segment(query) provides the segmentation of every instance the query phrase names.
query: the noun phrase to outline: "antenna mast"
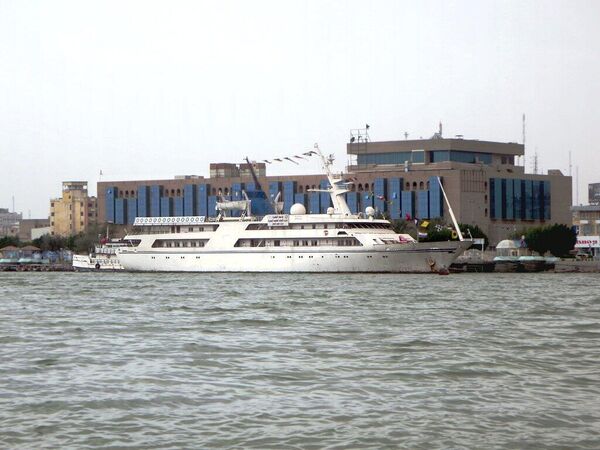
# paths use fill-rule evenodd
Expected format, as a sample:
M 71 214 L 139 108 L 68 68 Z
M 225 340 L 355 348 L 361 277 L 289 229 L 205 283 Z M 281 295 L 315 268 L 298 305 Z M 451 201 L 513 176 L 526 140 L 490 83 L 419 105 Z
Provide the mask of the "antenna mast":
M 522 139 L 524 152 L 522 161 L 522 165 L 525 166 L 525 155 L 526 135 L 526 118 L 525 113 L 523 113 L 522 118 Z
M 579 205 L 579 168 L 580 167 L 576 166 L 576 181 L 575 179 L 576 187 L 576 205 Z

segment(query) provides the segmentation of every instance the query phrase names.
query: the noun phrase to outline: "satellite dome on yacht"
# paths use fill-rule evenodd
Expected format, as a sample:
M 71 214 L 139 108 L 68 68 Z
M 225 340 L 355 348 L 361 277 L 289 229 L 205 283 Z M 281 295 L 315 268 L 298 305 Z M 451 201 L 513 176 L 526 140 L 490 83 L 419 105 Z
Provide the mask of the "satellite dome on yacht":
M 296 203 L 291 206 L 290 211 L 290 215 L 304 215 L 306 214 L 306 210 L 305 206 L 299 203 Z

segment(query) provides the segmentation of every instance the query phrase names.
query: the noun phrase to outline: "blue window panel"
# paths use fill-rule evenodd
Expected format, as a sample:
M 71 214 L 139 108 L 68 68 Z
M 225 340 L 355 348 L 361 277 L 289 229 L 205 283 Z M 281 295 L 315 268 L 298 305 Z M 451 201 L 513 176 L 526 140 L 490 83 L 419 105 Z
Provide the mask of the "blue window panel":
M 160 208 L 161 213 L 161 217 L 171 217 L 173 214 L 173 205 L 172 198 L 170 197 L 161 197 Z
M 277 196 L 282 190 L 281 182 L 277 181 L 273 181 L 269 182 L 269 190 L 268 194 L 270 198 L 274 200 Z
M 533 185 L 532 180 L 523 180 L 525 187 L 525 220 L 533 220 Z
M 126 215 L 128 224 L 133 224 L 136 217 L 138 217 L 137 210 L 137 203 L 138 205 L 137 199 L 133 198 L 128 198 L 127 201 Z
M 119 224 L 125 224 L 127 223 L 127 219 L 125 203 L 125 199 L 123 198 L 118 198 L 116 199 L 115 200 L 115 219 L 114 223 Z
M 233 183 L 231 187 L 231 191 L 230 193 L 232 200 L 239 200 L 243 199 L 242 190 L 245 190 L 245 186 L 244 183 Z
M 256 191 L 256 187 L 254 182 L 250 182 L 245 184 L 245 189 L 243 189 L 247 192 L 252 191 Z
M 206 184 L 200 184 L 197 188 L 197 199 L 196 214 L 200 216 L 208 216 L 208 198 L 210 194 L 210 185 Z
M 491 164 L 492 160 L 492 155 L 489 153 L 484 153 L 450 150 L 438 150 L 430 152 L 430 162 L 434 163 L 439 162 L 451 161 L 467 163 L 478 163 Z
M 408 161 L 414 163 L 424 163 L 424 151 L 415 151 L 413 152 L 409 151 L 407 152 L 375 153 L 367 154 L 357 154 L 357 164 L 361 165 L 370 164 L 388 164 L 401 165 Z
M 313 214 L 317 214 L 320 213 L 320 194 L 316 192 L 311 192 L 309 195 L 309 213 Z
M 346 195 L 346 199 L 348 206 L 352 213 L 357 214 L 359 211 L 358 204 L 359 206 L 359 193 L 355 192 L 348 192 Z
M 412 220 L 415 216 L 415 191 L 402 191 L 401 197 L 402 207 L 402 219 Z
M 494 194 L 495 202 L 495 206 L 494 217 L 497 219 L 503 219 L 503 207 L 502 184 L 502 179 L 496 178 L 495 181 L 495 190 Z
M 137 207 L 137 213 L 139 217 L 148 217 L 150 209 L 149 204 L 150 206 L 149 195 L 149 191 L 147 186 L 138 186 Z
M 182 197 L 174 197 L 172 201 L 173 205 L 173 215 L 177 217 L 183 216 L 184 214 L 184 198 Z
M 551 220 L 551 186 L 550 181 L 544 181 L 542 186 L 543 190 L 543 212 L 542 216 L 544 220 Z
M 543 202 L 543 198 L 540 194 L 540 189 L 541 181 L 537 180 L 532 180 L 532 208 L 533 212 L 532 215 L 534 220 L 539 220 L 542 218 L 540 213 L 542 212 L 540 207 Z
M 502 206 L 502 219 L 506 219 L 507 215 L 506 191 L 506 189 L 507 179 L 502 179 L 500 180 L 501 186 L 501 196 L 502 202 L 501 200 Z
M 210 217 L 214 217 L 217 215 L 216 212 L 216 207 L 217 197 L 214 195 L 210 195 L 207 199 L 207 213 L 206 215 Z
M 118 187 L 108 187 L 105 192 L 105 199 L 106 221 L 109 223 L 115 223 L 115 200 L 117 196 L 118 191 Z
M 326 192 L 322 192 L 321 194 L 320 192 L 320 212 L 324 214 L 325 213 L 326 213 L 328 208 L 332 206 L 331 202 L 331 198 L 330 194 Z M 329 186 L 329 181 L 327 180 L 321 180 L 320 183 L 320 189 L 327 189 Z
M 489 181 L 489 204 L 490 218 L 492 219 L 496 219 L 496 215 L 495 202 L 496 202 L 495 195 L 495 185 L 496 179 L 494 178 L 490 178 Z
M 417 192 L 417 209 L 418 207 L 417 217 L 420 219 L 426 219 L 430 218 L 429 203 L 429 190 L 421 190 Z
M 523 219 L 522 210 L 522 183 L 520 179 L 514 179 L 513 182 L 513 187 L 514 209 L 514 218 L 518 220 Z
M 374 205 L 375 209 L 381 213 L 387 212 L 387 180 L 384 178 L 376 178 L 373 184 L 374 200 Z
M 292 197 L 293 199 L 293 195 L 296 193 L 297 187 L 297 183 L 294 181 L 286 181 L 284 182 L 283 183 L 283 196 L 288 198 Z
M 150 186 L 150 217 L 160 217 L 161 215 L 160 206 L 161 202 L 161 198 L 163 190 L 162 186 L 156 185 Z
M 304 205 L 306 208 L 307 202 L 307 195 L 303 193 L 297 193 L 299 194 L 295 194 L 294 203 L 298 203 Z
M 514 180 L 510 179 L 506 179 L 506 219 L 510 220 L 514 220 L 515 216 L 514 211 Z
M 436 218 L 443 217 L 443 196 L 439 182 L 437 176 L 429 177 L 429 214 L 431 218 Z
M 438 150 L 436 151 L 432 151 L 428 154 L 430 154 L 430 158 L 429 158 L 431 163 L 443 162 L 450 161 L 450 151 L 448 150 Z
M 284 205 L 284 213 L 289 213 L 290 209 L 294 202 L 294 196 L 296 192 L 296 181 L 286 181 L 282 183 L 283 190 L 282 197 Z
M 389 178 L 387 181 L 387 207 L 389 218 L 394 220 L 401 219 L 401 194 L 403 183 L 403 178 Z
M 360 205 L 361 211 L 363 211 L 364 212 L 367 207 L 374 207 L 374 197 L 373 193 L 364 191 L 366 192 L 361 193 L 360 201 Z
M 184 187 L 184 197 L 183 214 L 181 215 L 188 216 L 196 216 L 197 200 L 197 189 L 196 185 L 186 184 Z
M 450 159 L 451 161 L 467 163 L 478 163 L 491 164 L 492 160 L 491 154 L 487 153 L 480 153 L 463 151 L 459 151 L 452 150 L 450 153 Z

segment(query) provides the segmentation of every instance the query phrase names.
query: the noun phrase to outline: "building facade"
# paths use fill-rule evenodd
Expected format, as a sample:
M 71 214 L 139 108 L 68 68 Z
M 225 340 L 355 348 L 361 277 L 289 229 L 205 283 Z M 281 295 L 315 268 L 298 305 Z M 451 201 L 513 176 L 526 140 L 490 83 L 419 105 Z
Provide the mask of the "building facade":
M 22 219 L 22 213 L 11 212 L 6 208 L 0 208 L 0 236 L 17 236 L 19 229 L 19 223 Z
M 97 210 L 97 198 L 88 196 L 87 182 L 81 181 L 66 181 L 62 183 L 62 197 L 50 200 L 50 229 L 52 235 L 66 236 L 80 233 L 85 231 L 89 225 L 96 224 L 98 219 Z
M 571 223 L 571 179 L 557 170 L 549 171 L 547 175 L 526 174 L 523 167 L 514 163 L 525 152 L 521 144 L 459 139 L 443 139 L 440 134 L 430 139 L 379 142 L 353 141 L 347 144 L 347 153 L 352 160 L 346 175 L 351 191 L 346 194 L 348 204 L 355 213 L 371 206 L 389 219 L 440 219 L 450 221 L 447 205 L 444 201 L 439 179 L 443 186 L 459 222 L 477 225 L 487 234 L 493 244 L 525 228 L 546 223 Z M 215 204 L 219 197 L 235 200 L 242 198 L 242 190 L 251 191 L 256 185 L 246 164 L 211 164 L 211 177 L 181 177 L 169 180 L 98 182 L 98 221 L 130 225 L 137 216 L 160 216 L 215 215 Z M 329 194 L 309 190 L 328 187 L 325 175 L 267 176 L 264 164 L 257 169 L 259 181 L 266 194 L 272 198 L 280 192 L 286 214 L 293 203 L 302 203 L 310 213 L 325 213 L 331 204 Z
M 48 234 L 51 232 L 49 219 L 22 219 L 19 223 L 19 230 L 18 235 L 19 239 L 23 241 L 27 241 L 35 239 L 39 237 L 44 234 Z

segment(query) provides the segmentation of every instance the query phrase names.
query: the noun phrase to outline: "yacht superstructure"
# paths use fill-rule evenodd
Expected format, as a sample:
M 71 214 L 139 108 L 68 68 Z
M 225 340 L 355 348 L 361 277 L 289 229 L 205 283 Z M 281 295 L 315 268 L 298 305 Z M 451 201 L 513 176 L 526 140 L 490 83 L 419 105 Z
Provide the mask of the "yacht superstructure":
M 119 261 L 127 271 L 228 272 L 442 272 L 472 243 L 464 240 L 441 242 L 417 242 L 410 235 L 395 233 L 389 221 L 375 218 L 375 210 L 369 206 L 363 214 L 352 214 L 343 196 L 348 190 L 346 181 L 331 172 L 333 157 L 325 158 L 316 146 L 330 184 L 326 191 L 331 195 L 332 205 L 325 214 L 307 214 L 304 205 L 296 204 L 291 207 L 289 214 L 271 214 L 260 218 L 252 217 L 249 204 L 244 202 L 245 213 L 240 217 L 226 217 L 224 212 L 232 205 L 225 205 L 218 217 L 137 217 L 134 223 L 134 232 L 123 239 L 135 244 L 118 250 Z

